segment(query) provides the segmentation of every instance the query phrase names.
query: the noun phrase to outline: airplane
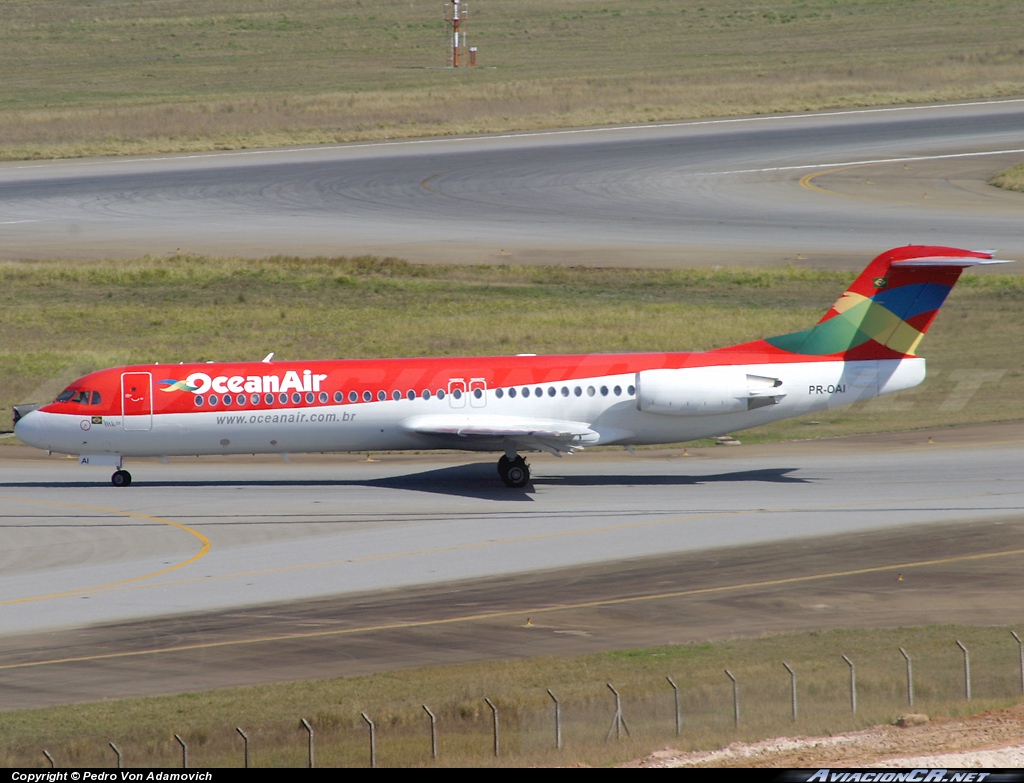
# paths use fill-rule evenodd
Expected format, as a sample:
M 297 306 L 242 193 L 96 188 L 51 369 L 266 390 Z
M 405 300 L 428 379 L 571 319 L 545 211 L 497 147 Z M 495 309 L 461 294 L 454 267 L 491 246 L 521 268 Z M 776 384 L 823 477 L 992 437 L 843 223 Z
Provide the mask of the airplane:
M 22 442 L 38 448 L 78 456 L 80 464 L 113 466 L 112 485 L 129 487 L 132 475 L 122 467 L 124 458 L 271 453 L 351 452 L 441 449 L 501 452 L 496 469 L 509 488 L 524 488 L 530 481 L 530 467 L 520 452 L 543 451 L 560 456 L 590 446 L 676 443 L 716 436 L 915 387 L 925 378 L 925 360 L 915 352 L 948 293 L 966 267 L 1008 262 L 994 259 L 994 251 L 972 251 L 949 247 L 908 245 L 876 256 L 813 328 L 704 352 L 347 360 L 292 362 L 238 362 L 124 366 L 93 372 L 75 381 L 50 404 L 15 406 L 15 433 Z

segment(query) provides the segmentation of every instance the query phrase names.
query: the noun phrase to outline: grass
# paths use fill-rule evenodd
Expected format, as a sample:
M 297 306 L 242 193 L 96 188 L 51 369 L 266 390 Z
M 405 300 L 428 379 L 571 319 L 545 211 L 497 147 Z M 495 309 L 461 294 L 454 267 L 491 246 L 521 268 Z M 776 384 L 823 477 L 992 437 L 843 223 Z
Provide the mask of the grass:
M 468 40 L 479 48 L 480 68 L 446 69 L 449 32 L 438 0 L 410 0 L 400 3 L 298 0 L 161 0 L 83 4 L 69 0 L 14 0 L 5 4 L 0 43 L 0 158 L 37 158 L 324 143 L 360 139 L 570 126 L 1016 95 L 1024 93 L 1024 52 L 1017 32 L 1024 27 L 1024 5 L 983 0 L 787 0 L 756 5 L 742 0 L 638 0 L 618 7 L 601 0 L 493 0 L 469 4 Z
M 882 630 L 831 631 L 615 652 L 571 658 L 546 658 L 424 668 L 367 676 L 0 713 L 0 764 L 9 767 L 44 766 L 43 748 L 62 766 L 97 767 L 113 765 L 112 741 L 122 749 L 128 766 L 177 766 L 181 750 L 172 736 L 178 732 L 189 745 L 192 766 L 241 766 L 242 743 L 234 728 L 240 725 L 250 737 L 256 766 L 304 766 L 307 736 L 299 721 L 305 717 L 314 728 L 318 766 L 368 765 L 367 729 L 359 713 L 366 712 L 376 723 L 378 763 L 383 766 L 431 766 L 429 724 L 423 703 L 437 715 L 441 766 L 613 764 L 668 745 L 685 750 L 705 749 L 775 736 L 822 735 L 891 722 L 907 711 L 905 664 L 897 648 L 902 646 L 914 659 L 915 712 L 954 716 L 1009 706 L 1021 700 L 1018 646 L 1005 628 L 936 626 Z M 623 697 L 623 713 L 633 737 L 621 742 L 604 742 L 613 714 L 613 700 L 604 683 L 612 683 Z M 496 760 L 491 752 L 491 714 L 483 699 L 487 696 L 499 707 L 502 755 Z M 553 706 L 546 688 L 560 698 L 565 749 L 554 750 Z M 671 676 L 680 689 L 684 726 L 681 738 L 675 738 L 673 695 L 664 677 Z M 957 638 L 970 649 L 973 701 L 963 699 L 963 666 Z M 781 662 L 786 660 L 797 674 L 799 721 L 790 720 L 790 679 Z M 840 656 L 845 654 L 856 664 L 858 713 L 850 713 L 848 668 Z M 740 729 L 733 727 L 732 692 L 725 667 L 739 679 Z
M 703 350 L 805 328 L 817 320 L 853 277 L 849 273 L 795 269 L 652 270 L 493 266 L 425 266 L 378 258 L 253 259 L 176 256 L 90 263 L 59 261 L 5 262 L 0 269 L 0 410 L 7 416 L 13 403 L 50 400 L 75 377 L 99 368 L 132 363 L 259 359 L 272 349 L 280 359 L 686 350 Z M 1024 324 L 1018 316 L 1024 296 L 1024 277 L 966 274 L 954 290 L 921 347 L 929 362 L 929 379 L 917 390 L 813 416 L 816 425 L 799 418 L 761 428 L 743 436 L 745 441 L 810 437 L 1024 418 L 1024 374 L 1007 347 L 1024 343 Z
M 994 178 L 989 181 L 989 184 L 1005 189 L 1024 192 L 1024 164 L 1020 164 L 997 174 Z

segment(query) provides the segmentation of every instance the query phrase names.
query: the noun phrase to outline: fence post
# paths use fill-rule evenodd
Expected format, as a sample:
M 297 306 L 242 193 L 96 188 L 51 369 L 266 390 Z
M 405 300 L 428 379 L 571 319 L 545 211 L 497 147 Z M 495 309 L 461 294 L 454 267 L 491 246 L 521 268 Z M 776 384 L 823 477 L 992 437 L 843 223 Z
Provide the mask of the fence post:
M 376 768 L 376 757 L 375 734 L 375 727 L 373 721 L 367 716 L 365 712 L 361 712 L 360 714 L 369 727 L 370 753 L 370 764 L 371 768 Z
M 1024 694 L 1024 643 L 1014 630 L 1011 633 L 1018 644 L 1019 648 L 1021 683 L 1021 690 L 1023 696 Z
M 908 706 L 913 707 L 914 701 L 912 666 L 911 658 L 901 646 L 899 650 L 905 659 L 906 663 L 907 687 Z
M 852 661 L 844 654 L 841 656 L 848 665 L 850 669 L 850 692 L 851 710 L 855 715 L 857 710 L 856 695 L 856 682 L 855 667 Z
M 117 768 L 120 769 L 122 768 L 122 754 L 118 747 L 112 742 L 108 742 L 109 746 L 113 749 L 116 755 L 117 759 Z
M 562 749 L 562 739 L 560 719 L 560 705 L 558 700 L 551 690 L 547 689 L 548 694 L 554 703 L 555 730 L 556 738 L 556 749 Z
M 614 694 L 616 707 L 612 723 L 606 736 L 606 742 L 610 739 L 613 732 L 614 731 L 617 740 L 621 738 L 621 731 L 624 729 L 627 735 L 632 736 L 624 719 L 621 707 L 621 698 L 619 694 L 616 690 L 610 683 L 605 683 L 609 690 Z
M 246 734 L 240 727 L 236 727 L 237 733 L 243 738 L 244 748 L 244 764 L 245 768 L 250 768 L 250 762 L 249 739 Z
M 301 723 L 308 733 L 308 768 L 312 769 L 315 765 L 314 746 L 314 732 L 312 727 L 305 718 L 301 718 Z
M 188 766 L 188 752 L 186 744 L 179 734 L 174 734 L 174 737 L 180 745 L 182 749 L 182 768 L 187 770 Z
M 490 699 L 485 697 L 485 701 L 491 709 L 493 717 L 493 748 L 495 757 L 499 757 L 499 751 L 500 747 L 499 742 L 499 722 L 498 711 L 495 705 L 491 701 Z
M 678 687 L 674 681 L 669 675 L 665 677 L 673 689 L 674 693 L 675 720 L 676 732 L 676 737 L 681 736 L 681 710 L 679 690 Z
M 438 749 L 436 725 L 436 718 L 429 708 L 425 704 L 421 706 L 429 716 L 431 727 L 431 741 L 432 757 L 435 761 L 438 757 Z
M 969 654 L 967 648 L 957 639 L 956 643 L 963 652 L 964 663 L 965 698 L 970 701 L 971 698 L 971 690 L 970 671 Z
M 738 684 L 736 679 L 727 668 L 725 672 L 732 682 L 734 714 L 734 725 L 737 729 L 739 726 L 739 712 L 738 689 Z
M 795 723 L 797 719 L 798 710 L 797 703 L 797 699 L 796 676 L 794 670 L 789 665 L 789 664 L 783 661 L 783 665 L 790 674 L 791 682 L 791 705 L 792 719 Z

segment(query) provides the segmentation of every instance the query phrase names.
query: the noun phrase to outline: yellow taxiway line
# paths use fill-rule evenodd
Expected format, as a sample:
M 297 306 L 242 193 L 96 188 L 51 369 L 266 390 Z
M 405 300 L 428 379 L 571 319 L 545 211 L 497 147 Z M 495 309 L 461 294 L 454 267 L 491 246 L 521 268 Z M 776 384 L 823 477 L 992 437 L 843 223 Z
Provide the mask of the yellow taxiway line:
M 207 554 L 211 545 L 209 539 L 199 531 L 174 521 L 138 513 L 65 502 L 0 496 L 0 500 L 58 506 L 99 512 L 165 524 L 182 530 L 196 537 L 202 544 L 200 551 L 188 559 L 163 569 L 130 578 L 103 584 L 43 595 L 0 601 L 0 606 L 11 605 L 78 595 L 84 593 L 105 590 L 154 578 L 185 567 L 199 560 Z

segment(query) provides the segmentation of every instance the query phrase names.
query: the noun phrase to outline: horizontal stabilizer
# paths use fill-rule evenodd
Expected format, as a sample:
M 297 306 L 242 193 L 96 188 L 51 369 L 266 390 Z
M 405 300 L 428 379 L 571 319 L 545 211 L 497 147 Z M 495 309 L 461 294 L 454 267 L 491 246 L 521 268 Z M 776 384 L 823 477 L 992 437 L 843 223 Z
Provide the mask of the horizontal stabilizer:
M 959 268 L 982 265 L 1013 263 L 1013 259 L 1001 259 L 966 257 L 927 257 L 925 258 L 916 258 L 893 261 L 892 267 L 955 267 Z

